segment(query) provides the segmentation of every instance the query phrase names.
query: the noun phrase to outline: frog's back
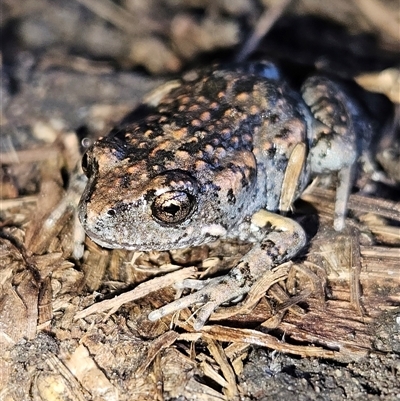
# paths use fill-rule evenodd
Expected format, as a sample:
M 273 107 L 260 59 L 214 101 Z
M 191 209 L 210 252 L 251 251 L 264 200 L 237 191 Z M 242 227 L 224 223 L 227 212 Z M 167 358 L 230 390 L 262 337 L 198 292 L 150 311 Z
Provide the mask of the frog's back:
M 258 65 L 250 64 L 250 68 L 243 67 L 201 71 L 188 73 L 177 86 L 165 94 L 154 107 L 143 106 L 140 118 L 125 127 L 113 137 L 127 143 L 131 149 L 130 158 L 133 164 L 140 159 L 146 160 L 149 177 L 170 170 L 179 169 L 190 172 L 194 176 L 218 182 L 218 173 L 231 169 L 237 171 L 242 177 L 242 185 L 256 185 L 264 200 L 253 206 L 255 211 L 262 202 L 270 210 L 278 210 L 277 201 L 274 188 L 279 185 L 292 149 L 296 144 L 305 142 L 307 135 L 306 121 L 310 119 L 299 95 L 293 92 L 277 75 L 270 64 L 259 63 Z

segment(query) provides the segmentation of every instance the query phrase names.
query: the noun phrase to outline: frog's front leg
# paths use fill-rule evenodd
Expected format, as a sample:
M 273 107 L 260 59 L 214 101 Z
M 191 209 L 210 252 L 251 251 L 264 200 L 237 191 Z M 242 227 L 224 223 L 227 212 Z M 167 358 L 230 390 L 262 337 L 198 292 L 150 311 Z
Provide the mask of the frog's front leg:
M 196 283 L 204 285 L 200 290 L 167 305 L 150 313 L 148 317 L 152 321 L 195 304 L 204 304 L 199 310 L 193 326 L 195 330 L 199 330 L 206 322 L 214 310 L 223 303 L 245 295 L 256 281 L 262 276 L 264 272 L 296 255 L 306 242 L 306 236 L 301 226 L 293 220 L 264 210 L 260 210 L 252 216 L 251 222 L 247 227 L 247 240 L 256 241 L 253 247 L 227 275 Z M 193 280 L 181 283 L 183 287 L 193 288 Z
M 353 183 L 354 166 L 359 155 L 357 140 L 368 142 L 371 134 L 370 125 L 366 122 L 362 122 L 363 118 L 361 110 L 346 93 L 342 86 L 326 77 L 320 76 L 314 76 L 306 80 L 302 88 L 302 96 L 309 107 L 314 117 L 309 156 L 310 169 L 313 174 L 325 174 L 334 172 L 338 173 L 335 207 L 334 228 L 339 231 L 343 229 L 347 206 L 348 197 Z

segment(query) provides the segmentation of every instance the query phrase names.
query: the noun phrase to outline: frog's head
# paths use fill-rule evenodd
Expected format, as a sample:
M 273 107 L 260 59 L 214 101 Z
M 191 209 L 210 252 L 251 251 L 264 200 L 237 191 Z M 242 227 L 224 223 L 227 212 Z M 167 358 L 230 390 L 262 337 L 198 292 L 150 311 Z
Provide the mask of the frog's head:
M 149 160 L 144 157 L 133 161 L 124 154 L 124 150 L 115 146 L 102 146 L 102 142 L 98 142 L 95 146 L 88 150 L 83 161 L 83 166 L 89 179 L 79 205 L 79 218 L 87 234 L 99 245 L 109 248 L 120 248 L 136 250 L 165 250 L 199 245 L 216 239 L 222 236 L 241 219 L 238 209 L 248 198 L 236 202 L 235 195 L 237 188 L 241 189 L 245 180 L 241 172 L 226 170 L 217 174 L 206 171 L 196 171 L 180 168 L 155 172 L 153 168 L 149 169 Z

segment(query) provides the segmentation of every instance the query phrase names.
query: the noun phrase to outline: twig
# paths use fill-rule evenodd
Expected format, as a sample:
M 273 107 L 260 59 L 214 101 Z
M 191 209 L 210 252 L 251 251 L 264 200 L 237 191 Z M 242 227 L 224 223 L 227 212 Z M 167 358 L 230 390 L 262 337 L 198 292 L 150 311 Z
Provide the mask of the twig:
M 353 0 L 354 3 L 365 17 L 367 19 L 376 27 L 376 29 L 398 41 L 400 38 L 400 28 L 399 24 L 395 18 L 398 18 L 398 14 L 390 12 L 384 4 L 385 3 L 375 0 Z
M 293 0 L 283 0 L 278 2 L 273 6 L 264 11 L 259 20 L 251 36 L 245 43 L 235 59 L 236 62 L 240 62 L 245 61 L 248 57 L 256 48 L 261 40 L 268 32 L 289 6 Z
M 127 10 L 108 0 L 75 0 L 85 6 L 100 17 L 111 23 L 122 30 L 131 34 L 138 33 L 143 33 L 143 30 L 152 31 L 161 30 L 154 23 L 146 19 L 146 24 L 141 23 Z
M 91 306 L 79 312 L 75 316 L 75 320 L 82 318 L 94 313 L 100 313 L 109 310 L 116 310 L 124 304 L 146 296 L 150 293 L 169 286 L 175 283 L 193 276 L 196 272 L 196 267 L 188 267 L 163 276 L 155 278 L 146 282 L 140 284 L 135 288 L 112 299 L 102 301 Z

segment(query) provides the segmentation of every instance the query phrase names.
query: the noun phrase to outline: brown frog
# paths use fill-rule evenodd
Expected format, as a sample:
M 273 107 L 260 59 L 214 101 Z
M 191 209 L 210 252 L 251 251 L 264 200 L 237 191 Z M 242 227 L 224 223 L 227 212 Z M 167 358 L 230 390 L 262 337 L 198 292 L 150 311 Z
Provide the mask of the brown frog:
M 200 329 L 217 306 L 247 293 L 256 280 L 268 269 L 293 257 L 305 244 L 305 234 L 299 223 L 275 213 L 290 211 L 294 201 L 306 187 L 312 175 L 334 173 L 338 175 L 335 207 L 334 226 L 338 231 L 344 227 L 347 200 L 352 183 L 353 167 L 369 140 L 371 127 L 363 118 L 361 110 L 340 84 L 322 76 L 314 76 L 306 80 L 300 92 L 294 91 L 281 77 L 277 68 L 270 62 L 259 62 L 190 72 L 181 79 L 168 83 L 153 93 L 119 126 L 108 135 L 96 141 L 84 156 L 83 167 L 89 180 L 79 205 L 79 218 L 88 235 L 102 247 L 138 250 L 166 250 L 199 245 L 222 238 L 236 238 L 253 243 L 252 248 L 227 275 L 203 282 L 204 288 L 149 314 L 149 319 L 154 320 L 193 304 L 202 304 L 193 327 Z

